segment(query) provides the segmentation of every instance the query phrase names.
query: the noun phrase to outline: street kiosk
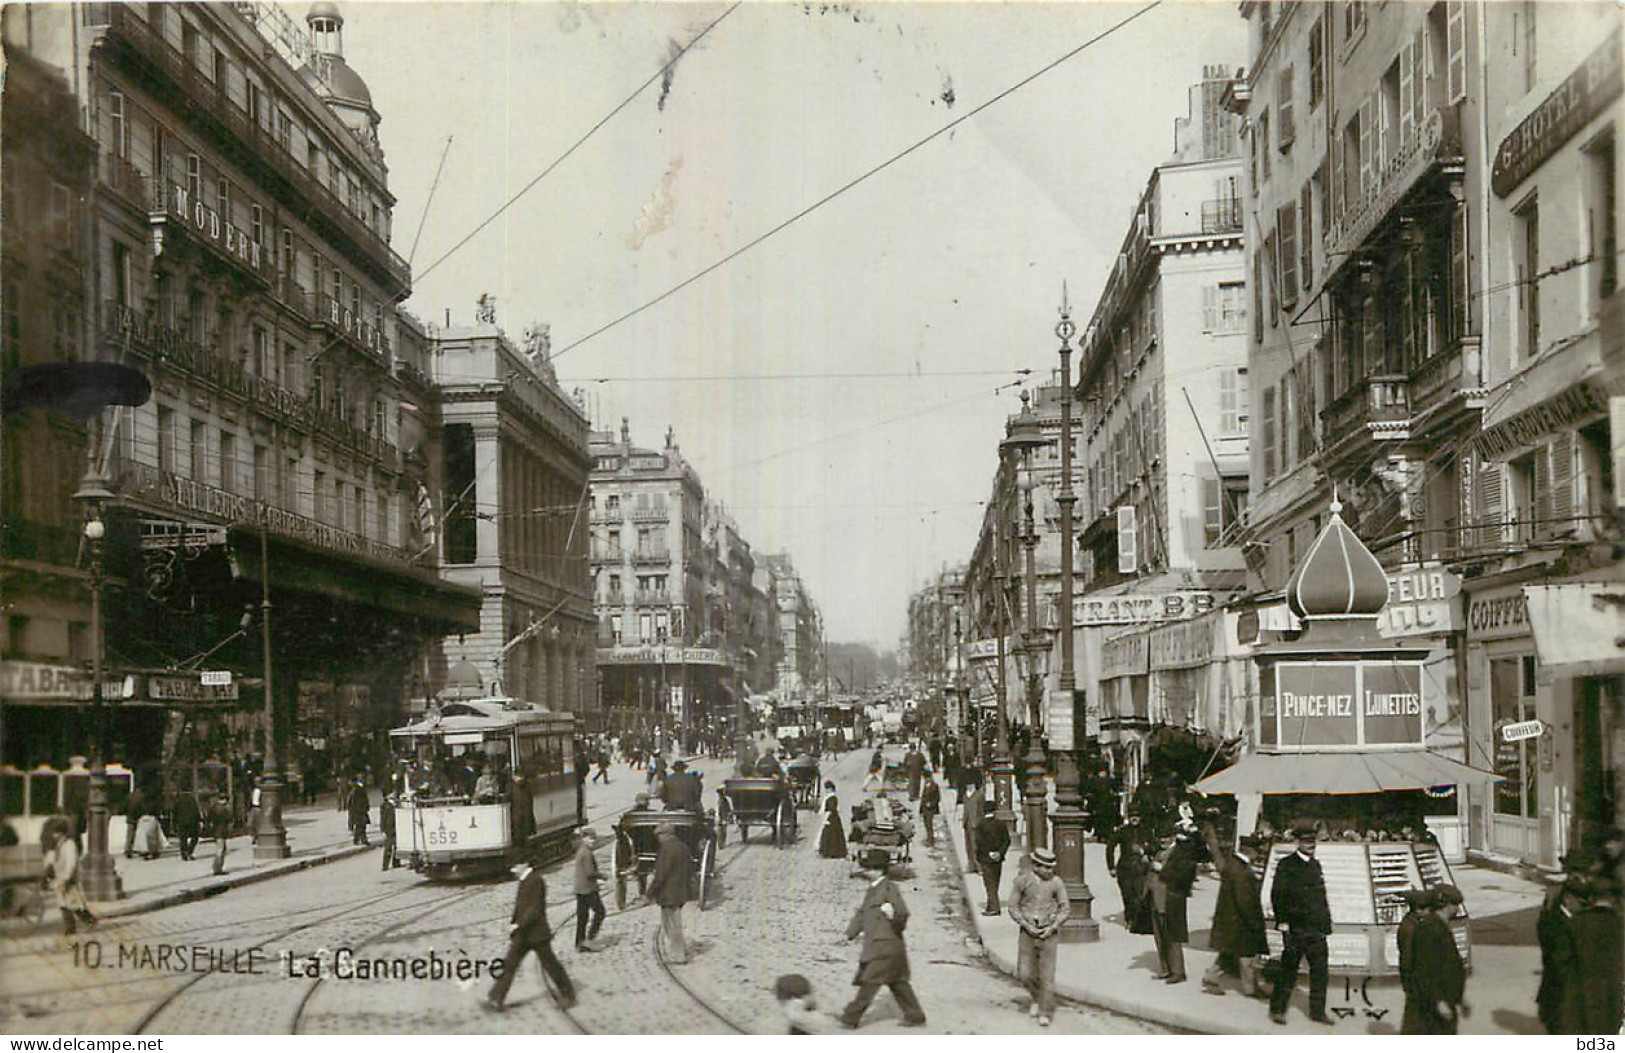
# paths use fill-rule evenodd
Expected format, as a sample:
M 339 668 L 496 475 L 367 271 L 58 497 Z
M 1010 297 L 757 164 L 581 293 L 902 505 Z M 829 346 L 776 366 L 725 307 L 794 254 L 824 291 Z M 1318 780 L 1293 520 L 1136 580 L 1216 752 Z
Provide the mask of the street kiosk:
M 1335 975 L 1374 976 L 1398 973 L 1397 928 L 1407 909 L 1401 892 L 1454 883 L 1445 854 L 1426 831 L 1425 814 L 1429 800 L 1454 798 L 1455 786 L 1497 778 L 1425 747 L 1428 721 L 1446 708 L 1442 692 L 1424 672 L 1425 651 L 1396 645 L 1376 632 L 1376 617 L 1389 598 L 1388 574 L 1340 516 L 1341 506 L 1333 501 L 1330 519 L 1287 585 L 1287 603 L 1304 627 L 1253 649 L 1259 668 L 1259 700 L 1252 730 L 1255 751 L 1195 786 L 1200 793 L 1237 795 L 1244 834 L 1259 828 L 1259 815 L 1279 836 L 1266 861 L 1261 891 L 1266 919 L 1273 923 L 1271 894 L 1277 863 L 1295 850 L 1292 829 L 1312 825 L 1320 834 L 1315 853 L 1324 873 L 1334 929 L 1328 940 L 1329 970 Z M 1466 910 L 1450 924 L 1465 961 L 1471 962 Z M 1267 933 L 1272 955 L 1280 954 L 1283 936 L 1272 927 Z

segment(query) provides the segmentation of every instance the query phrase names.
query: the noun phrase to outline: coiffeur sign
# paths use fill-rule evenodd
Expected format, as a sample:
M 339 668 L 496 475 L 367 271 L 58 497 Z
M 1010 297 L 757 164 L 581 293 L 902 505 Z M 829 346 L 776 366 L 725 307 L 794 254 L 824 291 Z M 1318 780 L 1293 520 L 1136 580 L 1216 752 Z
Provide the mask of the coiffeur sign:
M 1418 747 L 1423 746 L 1422 664 L 1418 661 L 1282 662 L 1276 666 L 1275 714 L 1276 728 L 1275 748 L 1281 751 L 1307 750 Z

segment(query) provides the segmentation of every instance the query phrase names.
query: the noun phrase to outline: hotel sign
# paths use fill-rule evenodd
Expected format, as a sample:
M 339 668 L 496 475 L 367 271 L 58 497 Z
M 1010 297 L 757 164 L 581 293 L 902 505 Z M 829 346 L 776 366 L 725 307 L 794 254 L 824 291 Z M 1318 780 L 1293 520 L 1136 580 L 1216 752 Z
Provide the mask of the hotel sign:
M 1145 625 L 1190 619 L 1216 609 L 1216 600 L 1212 593 L 1203 591 L 1180 591 L 1161 593 L 1129 593 L 1111 596 L 1095 596 L 1081 597 L 1074 601 L 1074 627 L 1086 627 L 1108 625 Z
M 1275 667 L 1275 748 L 1283 751 L 1369 748 L 1374 747 L 1420 747 L 1423 743 L 1422 662 L 1394 661 L 1282 662 Z
M 1343 260 L 1356 247 L 1365 241 L 1380 222 L 1434 162 L 1444 141 L 1445 117 L 1441 111 L 1433 110 L 1407 145 L 1375 173 L 1363 197 L 1350 204 L 1342 216 L 1328 224 L 1324 240 L 1328 256 Z
M 236 227 L 200 200 L 193 200 L 187 188 L 177 184 L 170 184 L 169 215 L 182 221 L 189 230 L 216 250 L 245 265 L 263 278 L 264 258 L 260 243 L 251 239 L 248 233 Z
M 1621 35 L 1617 28 L 1581 65 L 1504 139 L 1496 153 L 1492 168 L 1492 187 L 1497 196 L 1506 197 L 1557 150 L 1620 95 L 1625 80 L 1622 76 Z

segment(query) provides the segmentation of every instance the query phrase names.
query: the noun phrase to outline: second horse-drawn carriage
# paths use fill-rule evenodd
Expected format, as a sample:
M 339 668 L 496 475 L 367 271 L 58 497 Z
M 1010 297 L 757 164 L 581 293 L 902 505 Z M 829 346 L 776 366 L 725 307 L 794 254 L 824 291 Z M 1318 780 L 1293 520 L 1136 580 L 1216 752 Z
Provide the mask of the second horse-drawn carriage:
M 670 824 L 676 836 L 686 846 L 694 870 L 693 883 L 700 909 L 706 909 L 716 877 L 717 826 L 710 815 L 689 811 L 634 810 L 625 813 L 615 828 L 613 863 L 615 877 L 617 909 L 625 909 L 629 884 L 635 883 L 638 896 L 644 895 L 659 852 L 657 832 L 662 825 Z
M 794 842 L 797 828 L 796 808 L 790 781 L 783 777 L 736 777 L 727 779 L 718 791 L 717 829 L 719 843 L 725 845 L 727 824 L 737 823 L 741 841 L 748 839 L 751 824 L 764 825 L 771 829 L 775 847 L 784 847 Z
M 816 808 L 820 784 L 820 769 L 817 761 L 812 756 L 802 755 L 789 762 L 785 769 L 785 775 L 790 785 L 793 801 L 796 807 Z

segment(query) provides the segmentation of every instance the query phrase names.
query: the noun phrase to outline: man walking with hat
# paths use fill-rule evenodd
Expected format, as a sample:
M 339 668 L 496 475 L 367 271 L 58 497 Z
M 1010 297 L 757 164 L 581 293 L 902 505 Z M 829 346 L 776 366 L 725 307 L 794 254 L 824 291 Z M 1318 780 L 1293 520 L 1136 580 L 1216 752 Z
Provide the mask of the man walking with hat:
M 552 982 L 554 996 L 563 1008 L 568 1009 L 577 1003 L 574 987 L 551 947 L 553 935 L 546 913 L 546 888 L 540 867 L 544 854 L 537 850 L 521 876 L 511 921 L 509 943 L 500 974 L 486 1000 L 488 1007 L 500 1012 L 515 975 L 528 953 L 535 953 L 545 974 Z
M 575 941 L 576 951 L 588 952 L 598 949 L 589 942 L 596 939 L 603 923 L 606 913 L 598 887 L 603 878 L 593 847 L 597 834 L 588 826 L 577 831 L 578 846 L 574 860 L 573 887 L 577 905 Z
M 1023 868 L 1016 877 L 1009 906 L 1009 914 L 1019 927 L 1017 977 L 1027 985 L 1032 997 L 1029 1015 L 1037 1018 L 1041 1026 L 1049 1026 L 1054 1012 L 1054 984 L 1060 928 L 1070 915 L 1070 905 L 1064 882 L 1055 873 L 1056 857 L 1050 849 L 1039 847 L 1030 853 L 1030 868 Z
M 1322 865 L 1315 859 L 1316 833 L 1311 827 L 1297 831 L 1297 850 L 1278 864 L 1271 892 L 1272 907 L 1277 925 L 1284 933 L 1284 945 L 1270 1007 L 1270 1019 L 1277 1024 L 1286 1024 L 1285 1014 L 1294 990 L 1300 961 L 1307 958 L 1310 980 L 1310 1019 L 1327 1026 L 1335 1023 L 1326 1014 L 1328 978 L 1328 937 L 1333 930 Z
M 983 880 L 986 897 L 984 916 L 996 916 L 1002 912 L 999 893 L 1003 861 L 1010 845 L 1010 836 L 1008 827 L 996 817 L 993 804 L 987 801 L 983 806 L 984 814 L 976 828 L 975 836 L 976 860 Z
M 663 943 L 668 964 L 687 964 L 688 958 L 682 923 L 682 908 L 690 898 L 691 862 L 688 851 L 670 823 L 662 823 L 656 830 L 659 845 L 654 871 L 647 890 L 647 899 L 659 904 L 661 911 L 661 926 L 659 938 Z
M 862 935 L 864 939 L 858 971 L 853 982 L 858 991 L 839 1017 L 844 1027 L 855 1028 L 882 985 L 889 987 L 904 1016 L 903 1025 L 913 1027 L 925 1025 L 926 1016 L 911 985 L 909 965 L 903 934 L 910 914 L 900 891 L 887 875 L 887 862 L 866 853 L 863 866 L 871 880 L 864 897 L 845 934 L 848 942 Z
M 1401 1034 L 1456 1035 L 1459 1015 L 1464 1011 L 1465 968 L 1448 923 L 1460 910 L 1464 897 L 1454 885 L 1433 886 L 1419 901 L 1412 899 L 1412 913 L 1402 923 L 1398 941 L 1400 979 L 1406 997 Z M 1414 925 L 1407 926 L 1414 916 Z

